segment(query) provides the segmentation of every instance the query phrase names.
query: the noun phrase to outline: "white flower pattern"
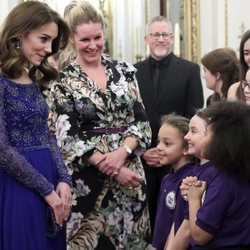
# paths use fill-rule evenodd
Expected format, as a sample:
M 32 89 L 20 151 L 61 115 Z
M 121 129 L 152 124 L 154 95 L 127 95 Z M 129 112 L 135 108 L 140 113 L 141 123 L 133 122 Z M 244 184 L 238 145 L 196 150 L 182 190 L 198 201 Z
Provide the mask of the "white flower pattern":
M 58 146 L 61 147 L 62 145 L 62 141 L 64 141 L 67 137 L 67 132 L 70 128 L 71 126 L 68 120 L 69 116 L 64 114 L 65 115 L 62 115 L 58 116 L 56 124 L 56 133 L 55 133 L 57 140 Z

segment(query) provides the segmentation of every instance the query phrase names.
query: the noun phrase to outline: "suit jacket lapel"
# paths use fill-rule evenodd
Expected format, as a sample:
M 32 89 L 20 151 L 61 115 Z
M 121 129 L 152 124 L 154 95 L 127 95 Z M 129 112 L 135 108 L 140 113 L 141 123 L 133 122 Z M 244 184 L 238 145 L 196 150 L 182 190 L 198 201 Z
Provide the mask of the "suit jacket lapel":
M 169 63 L 168 67 L 166 71 L 162 71 L 161 80 L 159 84 L 159 90 L 160 88 L 159 95 L 157 101 L 157 107 L 160 105 L 161 101 L 165 99 L 167 95 L 168 90 L 173 86 L 174 82 L 175 75 L 178 68 L 178 58 L 174 55 L 172 55 L 172 57 Z
M 140 79 L 140 90 L 141 94 L 143 97 L 143 99 L 152 100 L 153 97 L 155 99 L 154 91 L 152 81 L 152 76 L 151 74 L 150 63 L 148 59 L 146 62 L 145 60 L 144 70 L 138 71 L 141 72 Z M 150 100 L 150 102 L 155 109 L 156 107 L 156 101 L 158 100 L 154 100 L 152 103 Z

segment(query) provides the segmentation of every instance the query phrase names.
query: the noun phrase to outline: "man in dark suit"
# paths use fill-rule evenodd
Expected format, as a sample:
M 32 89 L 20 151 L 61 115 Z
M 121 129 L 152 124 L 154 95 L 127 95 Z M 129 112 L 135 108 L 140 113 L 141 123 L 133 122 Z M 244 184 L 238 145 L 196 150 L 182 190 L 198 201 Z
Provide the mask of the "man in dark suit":
M 136 64 L 135 67 L 138 69 L 137 76 L 140 91 L 152 130 L 152 139 L 151 148 L 146 151 L 143 156 L 145 172 L 147 181 L 150 219 L 152 230 L 153 231 L 157 207 L 157 201 L 161 179 L 169 172 L 169 166 L 159 166 L 156 148 L 161 116 L 167 114 L 174 112 L 189 118 L 194 115 L 196 109 L 203 107 L 203 93 L 199 66 L 191 62 L 175 56 L 172 51 L 173 37 L 171 23 L 165 17 L 157 16 L 152 19 L 147 26 L 147 33 L 145 37 L 145 41 L 149 47 L 150 51 L 150 55 L 147 59 Z

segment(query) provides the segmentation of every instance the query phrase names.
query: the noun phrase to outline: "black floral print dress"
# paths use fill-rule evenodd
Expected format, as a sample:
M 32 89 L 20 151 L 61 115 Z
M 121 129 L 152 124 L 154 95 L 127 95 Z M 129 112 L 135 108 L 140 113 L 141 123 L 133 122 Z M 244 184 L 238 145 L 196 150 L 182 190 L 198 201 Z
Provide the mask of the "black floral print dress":
M 135 74 L 135 67 L 126 63 L 122 63 L 103 57 L 102 62 L 105 66 L 108 81 L 106 90 L 102 90 L 83 72 L 78 64 L 74 61 L 62 72 L 60 81 L 52 83 L 49 98 L 49 104 L 51 108 L 50 124 L 51 129 L 55 131 L 59 146 L 63 152 L 64 158 L 73 180 L 73 202 L 71 219 L 68 223 L 67 231 L 68 249 L 103 249 L 107 250 L 120 249 L 138 250 L 147 248 L 150 233 L 149 218 L 146 196 L 145 176 L 140 157 L 150 143 L 151 137 L 151 131 L 140 96 Z M 90 152 L 96 149 L 104 153 L 116 150 L 122 143 L 125 137 L 131 135 L 138 139 L 139 147 L 125 163 L 126 167 L 139 174 L 143 177 L 144 183 L 139 187 L 131 190 L 123 187 L 114 179 L 101 173 L 95 166 L 90 166 L 84 162 Z M 93 128 L 105 128 L 126 128 L 124 132 L 112 133 L 94 133 Z

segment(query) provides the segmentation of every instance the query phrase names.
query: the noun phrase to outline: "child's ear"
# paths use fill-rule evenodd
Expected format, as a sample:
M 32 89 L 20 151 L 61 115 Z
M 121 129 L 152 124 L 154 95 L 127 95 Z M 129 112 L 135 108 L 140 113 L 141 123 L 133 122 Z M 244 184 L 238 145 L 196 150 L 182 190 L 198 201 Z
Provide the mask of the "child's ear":
M 221 79 L 221 74 L 218 72 L 215 74 L 216 78 L 217 81 Z

